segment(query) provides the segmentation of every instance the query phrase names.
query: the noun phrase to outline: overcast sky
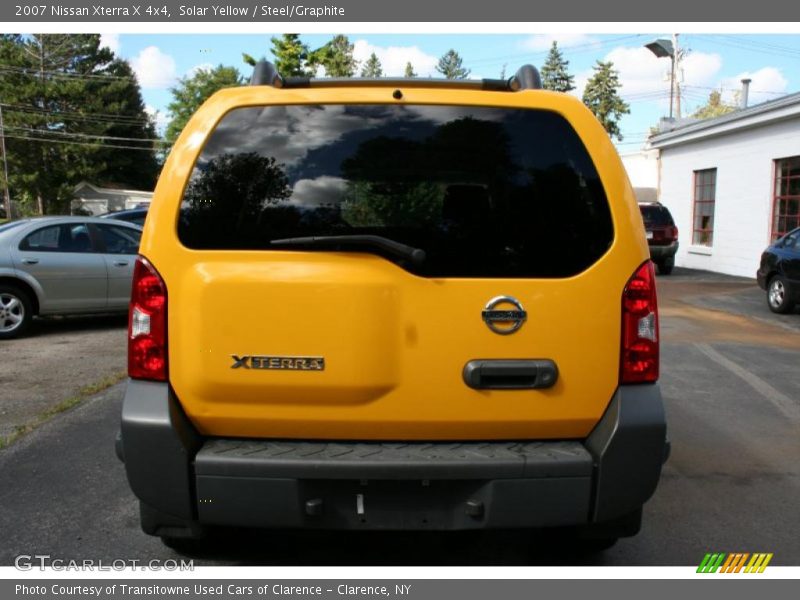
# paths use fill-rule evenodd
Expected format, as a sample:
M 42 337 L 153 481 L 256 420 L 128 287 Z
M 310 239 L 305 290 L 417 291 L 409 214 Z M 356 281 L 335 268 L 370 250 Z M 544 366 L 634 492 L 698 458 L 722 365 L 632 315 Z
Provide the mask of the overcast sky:
M 485 35 L 449 34 L 396 35 L 354 34 L 349 37 L 355 44 L 355 57 L 362 61 L 375 51 L 387 76 L 401 76 L 408 60 L 420 76 L 436 76 L 435 67 L 438 57 L 453 47 L 464 58 L 464 66 L 472 70 L 471 77 L 498 77 L 504 66 L 509 77 L 521 64 L 529 63 L 541 68 L 553 38 L 557 40 L 570 64 L 570 71 L 576 78 L 576 94 L 580 95 L 596 60 L 612 60 L 620 73 L 623 97 L 631 104 L 631 114 L 622 119 L 623 143 L 618 146 L 621 152 L 635 151 L 641 146 L 649 128 L 668 112 L 669 85 L 668 81 L 669 59 L 657 59 L 643 45 L 658 37 L 669 37 L 671 32 L 654 32 L 646 34 Z M 725 98 L 731 101 L 743 77 L 752 78 L 750 104 L 757 103 L 800 90 L 800 35 L 692 34 L 679 35 L 680 46 L 688 50 L 679 76 L 683 86 L 683 115 L 689 114 L 706 101 L 711 89 L 722 89 Z M 270 35 L 111 34 L 102 36 L 106 45 L 133 64 L 143 88 L 145 101 L 150 111 L 158 111 L 160 124 L 165 123 L 171 88 L 178 79 L 199 69 L 219 64 L 233 65 L 249 76 L 250 68 L 242 63 L 242 51 L 256 57 L 270 57 Z M 314 49 L 326 42 L 331 35 L 303 35 L 302 39 Z

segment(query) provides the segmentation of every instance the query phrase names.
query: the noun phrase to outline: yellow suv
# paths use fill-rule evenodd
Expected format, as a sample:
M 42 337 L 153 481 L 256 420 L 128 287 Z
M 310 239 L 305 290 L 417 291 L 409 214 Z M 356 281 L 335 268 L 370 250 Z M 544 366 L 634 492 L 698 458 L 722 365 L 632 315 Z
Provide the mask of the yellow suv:
M 656 287 L 640 213 L 626 174 L 608 135 L 590 112 L 573 96 L 542 90 L 536 69 L 527 65 L 508 80 L 458 81 L 415 79 L 283 79 L 268 62 L 256 66 L 251 86 L 218 91 L 193 117 L 169 154 L 147 217 L 134 277 L 129 327 L 129 376 L 117 449 L 140 504 L 143 530 L 166 540 L 202 536 L 209 525 L 296 528 L 449 530 L 564 526 L 606 544 L 639 530 L 642 506 L 655 490 L 669 446 L 658 380 L 659 352 Z

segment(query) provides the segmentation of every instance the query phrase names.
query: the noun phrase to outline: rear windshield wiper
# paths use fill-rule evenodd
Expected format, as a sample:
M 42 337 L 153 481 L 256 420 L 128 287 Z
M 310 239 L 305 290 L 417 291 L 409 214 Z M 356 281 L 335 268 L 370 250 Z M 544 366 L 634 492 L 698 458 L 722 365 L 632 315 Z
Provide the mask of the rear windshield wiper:
M 371 246 L 382 249 L 401 257 L 407 259 L 416 264 L 420 264 L 426 260 L 426 251 L 377 235 L 337 235 L 330 236 L 297 237 L 271 240 L 270 244 L 277 246 L 303 246 L 326 245 L 338 245 Z

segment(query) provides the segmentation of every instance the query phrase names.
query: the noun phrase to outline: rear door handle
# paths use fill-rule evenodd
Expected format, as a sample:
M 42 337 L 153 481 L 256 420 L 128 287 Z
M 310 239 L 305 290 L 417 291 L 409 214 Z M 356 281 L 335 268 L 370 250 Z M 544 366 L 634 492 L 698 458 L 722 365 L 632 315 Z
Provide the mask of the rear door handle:
M 127 261 L 114 261 L 114 265 L 119 267 L 128 266 L 129 262 Z
M 554 361 L 547 359 L 487 359 L 469 361 L 463 369 L 463 379 L 468 386 L 475 389 L 542 389 L 552 387 L 558 379 L 558 370 Z
M 39 259 L 33 258 L 22 258 L 21 262 L 25 264 L 29 264 L 33 265 L 39 263 Z

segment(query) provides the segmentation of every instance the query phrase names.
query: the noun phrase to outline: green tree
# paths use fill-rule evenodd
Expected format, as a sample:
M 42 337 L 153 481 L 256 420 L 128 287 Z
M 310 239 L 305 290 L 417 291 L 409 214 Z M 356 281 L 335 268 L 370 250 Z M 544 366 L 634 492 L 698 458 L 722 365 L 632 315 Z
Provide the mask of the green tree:
M 562 92 L 568 92 L 575 89 L 574 82 L 574 78 L 568 71 L 569 61 L 565 59 L 559 49 L 556 41 L 553 41 L 547 57 L 546 61 L 541 70 L 542 82 L 542 87 L 547 90 Z
M 354 46 L 346 35 L 336 35 L 325 45 L 311 53 L 309 61 L 314 66 L 319 65 L 323 66 L 328 77 L 354 77 L 358 66 L 358 62 L 353 56 Z
M 110 139 L 114 138 L 139 139 L 150 141 L 145 143 L 131 142 L 136 147 L 144 145 L 157 151 L 137 151 L 126 148 L 97 149 L 93 162 L 95 170 L 94 176 L 100 183 L 117 184 L 134 189 L 149 190 L 154 188 L 160 167 L 157 158 L 163 148 L 160 142 L 152 142 L 159 137 L 152 117 L 147 114 L 136 76 L 130 64 L 126 60 L 115 59 L 108 66 L 109 79 L 98 86 L 95 107 L 104 114 L 114 115 L 105 129 L 104 135 L 109 136 L 109 143 L 115 145 L 129 145 L 129 142 Z
M 601 123 L 612 138 L 616 137 L 620 142 L 623 138 L 619 126 L 619 122 L 622 116 L 630 113 L 630 107 L 620 96 L 618 92 L 622 86 L 619 80 L 618 73 L 613 67 L 613 62 L 605 62 L 597 60 L 597 64 L 593 67 L 594 73 L 587 83 L 583 95 L 583 102 L 593 113 Z
M 180 79 L 175 87 L 171 88 L 173 99 L 168 106 L 170 120 L 165 131 L 165 139 L 171 146 L 177 138 L 190 118 L 205 100 L 220 89 L 242 85 L 243 80 L 238 70 L 234 67 L 220 65 L 211 69 L 200 69 L 192 75 Z
M 56 214 L 69 212 L 74 185 L 85 179 L 104 185 L 152 189 L 158 170 L 154 124 L 146 112 L 137 81 L 129 64 L 115 57 L 112 51 L 100 45 L 100 36 L 95 34 L 49 34 L 24 36 L 8 34 L 0 36 L 0 65 L 4 66 L 0 80 L 0 98 L 2 98 L 10 192 L 16 213 Z
M 449 49 L 439 60 L 436 69 L 441 74 L 447 79 L 465 79 L 470 75 L 471 70 L 462 67 L 463 60 L 454 49 Z
M 310 56 L 309 47 L 300 41 L 299 34 L 284 34 L 280 37 L 272 37 L 271 40 L 272 47 L 271 51 L 275 59 L 275 65 L 279 72 L 284 77 L 298 76 L 301 77 L 314 75 L 314 70 L 308 63 Z
M 709 95 L 707 103 L 696 110 L 691 116 L 698 119 L 705 119 L 717 117 L 727 114 L 736 110 L 736 105 L 723 102 L 720 91 L 714 90 Z
M 376 54 L 373 52 L 365 63 L 360 73 L 361 77 L 378 78 L 383 76 L 382 66 Z
M 406 78 L 414 78 L 418 76 L 416 72 L 415 72 L 412 64 L 409 60 L 406 65 L 405 67 L 404 76 Z

